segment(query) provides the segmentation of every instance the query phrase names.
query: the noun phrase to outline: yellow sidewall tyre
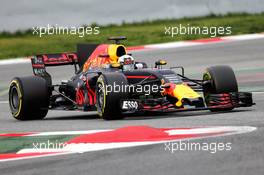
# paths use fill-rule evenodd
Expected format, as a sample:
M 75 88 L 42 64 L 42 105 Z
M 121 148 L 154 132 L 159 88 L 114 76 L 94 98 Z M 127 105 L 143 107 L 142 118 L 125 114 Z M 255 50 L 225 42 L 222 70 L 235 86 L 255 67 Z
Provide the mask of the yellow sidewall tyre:
M 128 85 L 128 82 L 125 76 L 121 73 L 107 73 L 99 76 L 96 85 L 96 103 L 97 111 L 100 117 L 106 120 L 112 120 L 121 119 L 125 117 L 121 114 L 120 100 L 129 98 L 128 97 L 128 92 L 113 92 L 106 89 L 110 87 L 116 85 L 124 86 Z
M 26 77 L 16 77 L 11 81 L 9 89 L 9 104 L 12 116 L 16 119 L 21 120 L 33 120 L 42 119 L 47 115 L 49 103 L 49 92 L 46 80 L 40 77 L 34 76 L 30 76 Z

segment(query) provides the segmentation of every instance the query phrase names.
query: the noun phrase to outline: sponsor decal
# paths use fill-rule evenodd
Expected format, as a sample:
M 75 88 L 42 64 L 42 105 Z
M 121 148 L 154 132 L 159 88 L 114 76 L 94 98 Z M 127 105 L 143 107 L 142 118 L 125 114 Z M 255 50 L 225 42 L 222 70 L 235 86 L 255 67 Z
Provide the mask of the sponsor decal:
M 122 110 L 137 110 L 139 106 L 137 101 L 125 100 L 123 101 L 122 102 Z

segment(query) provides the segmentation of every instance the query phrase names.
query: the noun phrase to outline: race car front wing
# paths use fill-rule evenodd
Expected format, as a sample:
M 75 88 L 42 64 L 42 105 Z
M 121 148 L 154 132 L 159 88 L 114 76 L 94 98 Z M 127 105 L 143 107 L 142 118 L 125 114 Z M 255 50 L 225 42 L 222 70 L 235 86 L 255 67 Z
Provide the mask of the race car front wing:
M 235 92 L 231 93 L 211 94 L 204 98 L 203 104 L 205 105 L 201 105 L 201 103 L 197 103 L 197 101 L 194 102 L 200 105 L 193 104 L 185 105 L 181 107 L 178 107 L 174 104 L 164 98 L 150 99 L 138 100 L 140 99 L 125 99 L 121 100 L 120 105 L 121 108 L 123 113 L 131 113 L 148 111 L 151 112 L 171 112 L 190 111 L 209 110 L 214 111 L 214 109 L 227 109 L 227 110 L 235 108 L 244 107 L 249 107 L 255 105 L 255 103 L 253 103 L 252 97 L 252 93 L 246 92 Z M 186 104 L 188 103 L 183 103 Z

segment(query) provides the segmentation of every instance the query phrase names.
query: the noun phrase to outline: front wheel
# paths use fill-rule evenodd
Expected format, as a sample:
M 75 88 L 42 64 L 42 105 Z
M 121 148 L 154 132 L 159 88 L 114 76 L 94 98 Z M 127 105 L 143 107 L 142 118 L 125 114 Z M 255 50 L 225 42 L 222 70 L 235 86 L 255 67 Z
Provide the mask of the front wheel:
M 103 74 L 99 76 L 96 85 L 96 103 L 97 111 L 100 117 L 107 120 L 122 119 L 123 115 L 121 114 L 120 101 L 122 99 L 124 99 L 128 97 L 128 92 L 123 91 L 122 88 L 129 84 L 126 78 L 123 74 L 117 73 L 106 73 L 108 74 Z
M 205 83 L 203 89 L 204 96 L 206 105 L 209 107 L 211 106 L 210 103 L 210 95 L 215 94 L 221 94 L 234 92 L 238 92 L 238 87 L 236 78 L 234 72 L 231 67 L 223 65 L 219 65 L 221 66 L 214 66 L 207 68 L 204 74 L 203 75 L 203 80 Z M 234 107 L 219 108 L 215 107 L 217 108 L 212 108 L 209 110 L 214 111 L 228 111 L 233 109 Z
M 47 115 L 49 102 L 49 93 L 47 84 L 45 79 L 35 76 L 29 76 L 27 77 L 19 77 L 13 78 L 10 85 L 9 92 L 9 104 L 12 115 L 15 119 L 22 120 L 33 120 L 42 119 Z

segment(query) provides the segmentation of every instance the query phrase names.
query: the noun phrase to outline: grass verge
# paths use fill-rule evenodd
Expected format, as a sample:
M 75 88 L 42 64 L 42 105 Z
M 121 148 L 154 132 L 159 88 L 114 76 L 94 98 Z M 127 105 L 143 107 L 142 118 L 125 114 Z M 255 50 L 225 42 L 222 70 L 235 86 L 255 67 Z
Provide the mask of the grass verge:
M 264 13 L 252 15 L 246 14 L 232 14 L 221 16 L 215 16 L 213 15 L 205 17 L 194 18 L 172 19 L 150 21 L 146 21 L 138 23 L 124 23 L 120 25 L 114 25 L 100 26 L 100 35 L 87 35 L 82 38 L 77 35 L 46 35 L 41 38 L 32 34 L 33 30 L 19 31 L 12 33 L 4 32 L 0 33 L 0 59 L 20 57 L 33 55 L 41 53 L 52 53 L 70 51 L 75 51 L 76 43 L 105 43 L 108 36 L 120 36 L 122 35 L 127 36 L 128 40 L 123 43 L 129 46 L 168 42 L 184 40 L 189 40 L 205 38 L 209 38 L 211 35 L 178 35 L 174 37 L 165 34 L 165 26 L 177 26 L 180 24 L 184 26 L 191 25 L 189 26 L 209 27 L 213 26 L 218 27 L 232 27 L 232 35 L 255 33 L 259 33 L 264 31 Z M 225 35 L 216 35 L 220 37 Z

